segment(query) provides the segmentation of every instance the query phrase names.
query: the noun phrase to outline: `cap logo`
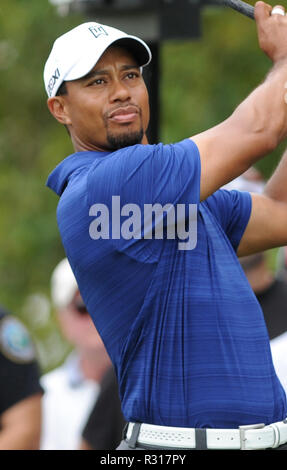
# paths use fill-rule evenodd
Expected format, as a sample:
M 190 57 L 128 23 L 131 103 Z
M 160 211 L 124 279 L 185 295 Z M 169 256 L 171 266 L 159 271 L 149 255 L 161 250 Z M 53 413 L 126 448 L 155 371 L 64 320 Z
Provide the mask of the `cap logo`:
M 97 38 L 102 35 L 104 35 L 108 36 L 108 32 L 105 30 L 103 26 L 95 27 L 97 26 L 93 26 L 89 27 L 89 29 L 94 36 L 96 38 Z
M 57 81 L 60 77 L 60 72 L 58 68 L 57 68 L 54 73 L 50 79 L 47 87 L 49 96 L 53 95 L 52 94 L 53 89 Z

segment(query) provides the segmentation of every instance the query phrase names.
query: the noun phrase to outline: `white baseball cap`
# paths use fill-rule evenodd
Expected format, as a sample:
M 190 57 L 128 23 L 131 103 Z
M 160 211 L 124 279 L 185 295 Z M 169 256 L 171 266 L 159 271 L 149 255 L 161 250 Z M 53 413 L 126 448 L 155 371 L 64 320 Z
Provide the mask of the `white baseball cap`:
M 78 286 L 70 265 L 68 260 L 69 259 L 65 258 L 60 261 L 54 270 L 51 277 L 51 296 L 53 304 L 57 309 L 61 309 L 67 307 L 72 301 L 75 295 L 78 291 Z
M 91 71 L 107 48 L 116 42 L 130 50 L 136 58 L 139 66 L 146 66 L 151 60 L 151 51 L 145 42 L 138 38 L 127 34 L 115 28 L 94 22 L 87 22 L 76 27 L 61 36 L 55 41 L 44 68 L 44 79 L 46 91 L 49 97 L 55 96 L 62 82 L 79 79 Z

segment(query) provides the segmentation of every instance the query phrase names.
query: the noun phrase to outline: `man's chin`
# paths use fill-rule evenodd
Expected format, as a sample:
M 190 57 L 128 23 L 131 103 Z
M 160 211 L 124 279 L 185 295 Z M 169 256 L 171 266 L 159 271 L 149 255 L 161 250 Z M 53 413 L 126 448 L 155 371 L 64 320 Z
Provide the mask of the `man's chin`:
M 143 136 L 144 134 L 143 129 L 137 131 L 114 134 L 110 133 L 107 135 L 107 139 L 109 146 L 112 150 L 116 150 L 127 147 L 142 143 Z

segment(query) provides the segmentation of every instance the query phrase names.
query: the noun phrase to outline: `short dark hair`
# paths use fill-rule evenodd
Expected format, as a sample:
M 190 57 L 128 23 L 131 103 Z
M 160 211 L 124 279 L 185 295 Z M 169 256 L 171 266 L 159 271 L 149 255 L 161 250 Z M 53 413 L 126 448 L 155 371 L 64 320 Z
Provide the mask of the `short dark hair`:
M 66 85 L 66 83 L 67 82 L 63 81 L 56 94 L 56 96 L 66 95 L 68 92 Z

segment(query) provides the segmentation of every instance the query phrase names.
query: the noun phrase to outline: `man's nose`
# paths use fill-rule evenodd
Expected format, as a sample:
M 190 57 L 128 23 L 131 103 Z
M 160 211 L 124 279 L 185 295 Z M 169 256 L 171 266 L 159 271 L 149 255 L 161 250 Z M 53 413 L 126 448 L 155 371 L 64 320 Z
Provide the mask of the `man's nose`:
M 129 89 L 124 82 L 118 79 L 117 79 L 113 81 L 111 89 L 110 98 L 111 101 L 125 101 L 129 99 L 130 97 L 130 93 Z

